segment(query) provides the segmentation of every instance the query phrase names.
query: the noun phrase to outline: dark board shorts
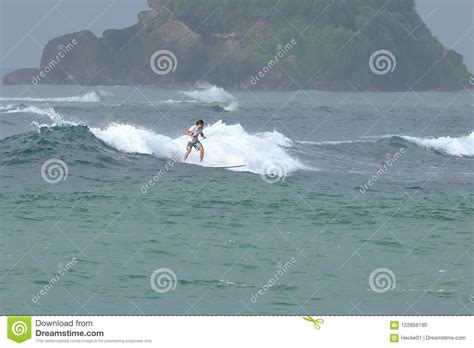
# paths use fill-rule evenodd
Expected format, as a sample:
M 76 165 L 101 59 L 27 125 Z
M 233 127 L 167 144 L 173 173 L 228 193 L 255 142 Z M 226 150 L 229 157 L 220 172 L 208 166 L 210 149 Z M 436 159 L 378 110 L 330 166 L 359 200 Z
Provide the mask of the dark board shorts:
M 197 150 L 201 150 L 199 149 L 203 146 L 202 145 L 199 141 L 195 142 L 188 142 L 187 147 L 190 148 L 188 147 L 193 147 Z

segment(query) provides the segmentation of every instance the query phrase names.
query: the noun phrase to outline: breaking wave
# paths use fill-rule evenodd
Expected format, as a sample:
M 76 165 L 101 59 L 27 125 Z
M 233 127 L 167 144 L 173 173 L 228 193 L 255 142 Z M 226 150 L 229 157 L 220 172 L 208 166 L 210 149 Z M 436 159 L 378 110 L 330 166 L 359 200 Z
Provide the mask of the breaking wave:
M 213 85 L 202 83 L 197 85 L 197 89 L 192 91 L 181 91 L 181 93 L 195 100 L 203 102 L 207 104 L 216 104 L 223 108 L 223 110 L 228 111 L 238 111 L 239 108 L 239 104 L 236 98 L 222 88 Z
M 265 165 L 270 161 L 277 163 L 281 167 L 285 168 L 286 173 L 290 174 L 300 169 L 307 168 L 286 151 L 292 146 L 292 141 L 277 131 L 254 134 L 249 134 L 240 124 L 228 125 L 219 121 L 205 128 L 206 139 L 202 141 L 206 154 L 203 166 L 220 166 L 242 164 L 247 164 L 244 168 L 235 170 L 249 171 L 261 175 L 265 170 Z M 122 152 L 148 154 L 166 158 L 172 158 L 181 157 L 189 138 L 183 135 L 173 138 L 127 124 L 112 124 L 103 129 L 97 128 L 91 128 L 91 132 L 102 141 Z M 197 151 L 193 151 L 187 162 L 198 164 L 199 160 Z
M 70 102 L 87 103 L 100 102 L 100 98 L 99 94 L 94 91 L 83 95 L 67 97 L 44 98 L 24 97 L 0 97 L 0 101 L 14 101 L 35 102 Z
M 411 142 L 423 148 L 437 152 L 441 152 L 450 155 L 460 157 L 469 157 L 474 156 L 474 132 L 471 132 L 468 136 L 455 137 L 451 137 L 447 136 L 435 138 L 422 138 L 407 136 L 401 136 L 401 138 L 409 142 Z

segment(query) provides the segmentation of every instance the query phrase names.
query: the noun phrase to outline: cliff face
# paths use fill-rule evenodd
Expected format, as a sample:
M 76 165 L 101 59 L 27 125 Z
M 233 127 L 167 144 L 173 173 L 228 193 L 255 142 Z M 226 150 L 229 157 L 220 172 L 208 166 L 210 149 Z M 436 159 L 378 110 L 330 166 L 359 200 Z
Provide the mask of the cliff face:
M 413 0 L 397 0 L 398 4 L 380 9 L 376 0 L 357 0 L 325 8 L 327 0 L 307 1 L 302 0 L 280 1 L 278 11 L 286 16 L 265 15 L 272 7 L 271 1 L 264 1 L 255 8 L 255 2 L 248 0 L 175 0 L 171 1 L 147 0 L 151 10 L 138 13 L 138 23 L 128 28 L 106 30 L 100 38 L 88 31 L 67 34 L 50 40 L 44 49 L 39 69 L 21 69 L 4 77 L 4 84 L 17 84 L 150 85 L 168 87 L 176 83 L 192 83 L 203 80 L 225 87 L 286 90 L 304 88 L 343 90 L 355 85 L 362 89 L 389 90 L 402 90 L 417 83 L 415 89 L 456 89 L 468 84 L 469 75 L 460 55 L 453 51 L 447 51 L 433 38 L 416 13 Z M 386 74 L 375 73 L 369 63 L 372 53 L 381 49 L 388 50 L 393 55 L 392 68 Z M 415 41 L 400 31 L 401 25 L 393 22 L 398 16 L 404 28 L 421 27 L 419 36 Z M 374 17 L 373 23 L 364 26 L 364 18 L 389 11 L 385 18 Z M 435 63 L 429 74 L 417 82 L 415 75 L 428 70 Z M 217 9 L 209 18 L 211 8 Z
M 26 68 L 22 69 L 19 69 L 9 73 L 4 76 L 4 78 L 3 83 L 7 85 L 9 84 L 18 85 L 27 85 L 32 84 L 32 81 L 33 77 L 39 73 L 39 69 L 37 68 Z
M 83 31 L 64 35 L 50 40 L 44 49 L 41 60 L 39 69 L 24 69 L 5 75 L 4 84 L 59 84 L 104 85 L 125 84 L 148 85 L 168 85 L 172 82 L 181 82 L 197 80 L 203 75 L 207 65 L 208 55 L 202 41 L 201 35 L 195 33 L 185 24 L 176 20 L 166 8 L 161 6 L 159 0 L 148 0 L 152 9 L 138 14 L 138 23 L 125 29 L 112 29 L 106 30 L 100 39 L 90 31 Z M 154 62 L 151 61 L 153 54 L 161 50 L 167 50 L 175 54 L 176 69 L 169 73 L 154 72 L 152 68 L 161 69 L 155 64 L 164 64 L 158 56 Z

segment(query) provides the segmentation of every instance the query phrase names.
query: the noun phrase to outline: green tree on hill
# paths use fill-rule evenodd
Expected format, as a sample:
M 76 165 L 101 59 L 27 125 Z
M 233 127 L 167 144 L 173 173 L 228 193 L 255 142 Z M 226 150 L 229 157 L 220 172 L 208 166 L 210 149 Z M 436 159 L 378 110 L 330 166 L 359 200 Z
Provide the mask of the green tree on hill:
M 293 76 L 299 84 L 305 87 L 311 87 L 311 81 L 306 81 L 313 75 L 327 87 L 336 89 L 350 88 L 350 83 L 362 89 L 403 90 L 411 88 L 416 90 L 435 89 L 458 89 L 469 81 L 469 73 L 455 52 L 447 51 L 431 33 L 416 11 L 415 0 L 210 0 L 174 0 L 168 6 L 175 16 L 212 42 L 213 35 L 220 33 L 237 33 L 245 37 L 240 44 L 248 47 L 250 64 L 256 67 L 264 65 L 275 55 L 275 45 L 284 44 L 293 38 L 299 43 L 291 53 L 295 57 L 299 73 Z M 369 68 L 369 58 L 376 50 L 389 50 L 396 58 L 396 69 L 391 73 L 380 75 L 374 74 Z

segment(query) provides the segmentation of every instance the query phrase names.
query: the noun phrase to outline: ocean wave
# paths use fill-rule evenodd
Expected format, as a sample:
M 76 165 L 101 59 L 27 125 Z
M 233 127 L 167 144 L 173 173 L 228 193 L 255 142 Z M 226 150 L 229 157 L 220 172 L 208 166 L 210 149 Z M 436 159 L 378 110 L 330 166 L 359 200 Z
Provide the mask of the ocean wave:
M 198 103 L 198 101 L 196 100 L 182 100 L 166 99 L 168 100 L 164 100 L 157 103 L 160 105 L 177 105 L 183 103 Z M 154 104 L 156 103 L 151 103 Z
M 471 132 L 468 136 L 454 137 L 453 138 L 448 136 L 435 138 L 423 138 L 408 136 L 401 136 L 399 137 L 407 141 L 415 144 L 423 148 L 437 152 L 441 152 L 450 155 L 458 157 L 470 157 L 474 156 L 474 132 Z
M 206 154 L 203 166 L 220 166 L 242 164 L 246 164 L 246 167 L 237 170 L 248 171 L 258 174 L 272 174 L 266 171 L 265 165 L 270 161 L 278 164 L 279 169 L 283 168 L 288 175 L 300 169 L 307 168 L 285 150 L 292 145 L 292 141 L 277 131 L 254 134 L 248 134 L 240 124 L 232 125 L 226 125 L 221 120 L 205 128 L 205 132 L 207 139 L 202 141 L 206 150 Z M 189 139 L 186 135 L 173 138 L 127 124 L 112 124 L 104 128 L 90 128 L 93 134 L 108 145 L 122 152 L 148 154 L 166 158 L 172 158 L 181 157 Z M 193 151 L 188 159 L 189 163 L 199 164 L 198 152 Z
M 170 99 L 166 100 L 158 102 L 159 105 L 163 105 L 161 104 L 168 105 L 177 105 L 182 103 L 184 101 L 180 100 L 177 100 Z
M 474 156 L 474 132 L 471 132 L 468 136 L 454 137 L 447 136 L 435 138 L 423 138 L 412 136 L 387 134 L 389 135 L 381 135 L 366 137 L 354 140 L 326 141 L 319 142 L 307 141 L 297 141 L 295 142 L 304 145 L 312 145 L 321 147 L 328 146 L 374 143 L 383 142 L 392 142 L 398 139 L 398 143 L 402 142 L 406 142 L 414 144 L 425 150 L 431 150 L 439 153 L 446 154 L 458 157 L 470 157 Z
M 14 104 L 8 104 L 6 105 L 0 105 L 0 112 L 3 112 L 11 110 L 16 108 L 18 106 Z
M 342 140 L 340 141 L 324 141 L 320 142 L 306 141 L 295 141 L 298 143 L 304 145 L 314 145 L 318 146 L 331 145 L 352 144 L 357 143 L 374 143 L 378 141 L 376 140 Z
M 60 124 L 64 122 L 62 116 L 55 111 L 53 107 L 43 107 L 23 105 L 14 105 L 10 104 L 4 107 L 0 107 L 0 112 L 7 114 L 28 113 L 47 117 L 54 122 L 53 126 L 54 125 Z
M 216 104 L 222 107 L 226 111 L 238 111 L 239 107 L 239 103 L 234 96 L 224 90 L 223 88 L 212 85 L 205 83 L 201 83 L 197 85 L 197 89 L 192 91 L 181 91 L 181 93 L 195 100 L 203 102 L 207 104 Z
M 103 91 L 102 89 L 97 92 L 100 96 L 107 97 L 111 97 L 115 95 L 112 92 L 104 90 Z
M 228 125 L 221 121 L 217 121 L 205 128 L 206 140 L 201 140 L 206 150 L 206 154 L 203 166 L 220 166 L 246 164 L 244 168 L 235 170 L 247 171 L 258 174 L 272 174 L 273 168 L 276 176 L 282 171 L 287 174 L 293 173 L 300 169 L 310 169 L 291 156 L 287 150 L 293 146 L 293 141 L 277 131 L 249 134 L 240 124 Z M 181 158 L 189 138 L 184 135 L 174 138 L 129 124 L 112 123 L 102 128 L 94 127 L 87 128 L 97 139 L 121 152 L 154 155 L 159 157 L 172 159 Z M 66 120 L 52 108 L 42 108 L 31 106 L 23 106 L 14 112 L 32 112 L 49 118 L 54 124 L 43 124 L 33 121 L 33 125 L 37 126 L 40 130 L 44 128 L 54 129 L 55 127 L 74 126 L 87 126 Z M 198 152 L 193 151 L 188 159 L 188 163 L 199 164 Z
M 100 102 L 100 96 L 94 91 L 83 95 L 67 97 L 47 98 L 20 97 L 0 97 L 0 101 L 17 101 L 38 102 L 74 102 L 87 103 Z

